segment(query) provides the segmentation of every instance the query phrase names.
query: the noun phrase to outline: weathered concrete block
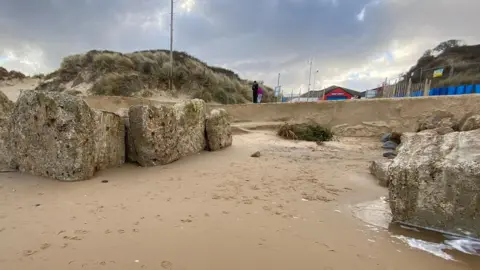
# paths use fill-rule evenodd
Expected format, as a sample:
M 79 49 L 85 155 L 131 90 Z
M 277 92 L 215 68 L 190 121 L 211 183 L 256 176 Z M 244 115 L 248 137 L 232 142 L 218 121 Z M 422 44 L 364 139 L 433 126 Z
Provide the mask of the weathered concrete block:
M 461 234 L 470 231 L 475 237 L 480 237 L 480 129 L 472 131 L 450 133 L 442 136 L 434 132 L 428 132 L 404 134 L 398 155 L 393 161 L 388 170 L 390 203 L 394 221 L 401 221 L 420 226 L 444 230 Z
M 135 153 L 135 160 L 142 166 L 151 166 L 167 164 L 194 153 L 197 153 L 205 149 L 206 145 L 205 132 L 205 118 L 206 106 L 203 100 L 195 99 L 193 100 L 179 103 L 172 106 L 162 105 L 158 107 L 147 105 L 142 105 L 132 106 L 129 111 L 128 146 L 130 157 L 130 152 Z
M 178 147 L 181 157 L 204 151 L 206 147 L 205 127 L 206 113 L 206 103 L 200 99 L 193 99 L 193 100 L 175 104 L 173 108 L 177 117 L 177 121 L 181 124 L 177 126 L 178 131 L 181 135 Z
M 9 119 L 0 117 L 0 172 L 11 171 L 12 167 L 14 167 L 12 164 L 12 157 L 11 152 L 7 145 L 9 137 L 8 124 L 9 126 Z
M 65 181 L 87 180 L 98 170 L 124 163 L 124 133 L 122 129 L 123 125 L 119 116 L 109 113 L 92 110 L 82 99 L 71 95 L 54 92 L 25 91 L 19 98 L 13 111 L 9 127 L 10 137 L 8 146 L 13 154 L 13 162 L 20 171 Z
M 4 93 L 0 91 L 0 170 L 3 171 L 9 168 L 11 161 L 11 156 L 10 152 L 7 147 L 7 141 L 9 137 L 8 126 L 10 115 L 13 110 L 14 104 Z
M 389 159 L 380 159 L 378 160 L 372 161 L 372 162 L 369 168 L 371 174 L 377 178 L 379 185 L 383 186 L 384 187 L 388 187 L 389 183 L 388 178 L 388 171 L 389 167 L 393 160 Z
M 232 145 L 232 131 L 229 119 L 228 113 L 223 109 L 213 109 L 206 119 L 206 133 L 208 146 L 208 150 L 215 151 L 228 147 Z

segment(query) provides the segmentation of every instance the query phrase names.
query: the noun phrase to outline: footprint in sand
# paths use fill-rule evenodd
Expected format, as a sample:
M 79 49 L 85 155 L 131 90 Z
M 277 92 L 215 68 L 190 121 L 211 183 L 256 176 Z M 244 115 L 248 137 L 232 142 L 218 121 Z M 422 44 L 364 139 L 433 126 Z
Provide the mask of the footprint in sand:
M 83 240 L 83 238 L 79 236 L 72 236 L 74 237 L 70 236 L 64 236 L 63 238 L 67 240 L 71 240 L 78 241 Z
M 162 261 L 161 266 L 162 268 L 170 270 L 172 269 L 173 265 L 170 261 Z
M 24 250 L 23 252 L 23 256 L 29 256 L 33 255 L 39 251 L 33 250 Z
M 89 233 L 89 231 L 85 230 L 75 230 L 75 232 L 74 233 L 78 235 L 85 235 Z

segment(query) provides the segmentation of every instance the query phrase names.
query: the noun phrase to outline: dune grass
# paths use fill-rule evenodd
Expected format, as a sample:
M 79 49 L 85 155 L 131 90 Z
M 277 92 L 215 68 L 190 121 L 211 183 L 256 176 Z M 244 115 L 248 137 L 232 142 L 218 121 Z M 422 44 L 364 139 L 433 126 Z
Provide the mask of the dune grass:
M 64 58 L 58 70 L 45 76 L 46 83 L 38 88 L 42 90 L 53 90 L 51 88 L 60 88 L 68 82 L 73 82 L 73 86 L 83 83 L 91 83 L 93 87 L 88 91 L 93 95 L 142 96 L 151 96 L 157 91 L 169 91 L 170 78 L 172 75 L 174 92 L 188 95 L 194 98 L 200 98 L 208 102 L 216 102 L 224 104 L 248 103 L 251 99 L 251 81 L 243 80 L 235 72 L 219 67 L 213 67 L 184 52 L 174 52 L 174 64 L 172 73 L 168 50 L 151 50 L 149 51 L 140 51 L 126 54 L 109 51 L 90 51 L 85 54 L 72 55 Z M 273 88 L 262 86 L 266 90 L 263 98 L 267 101 L 273 98 Z

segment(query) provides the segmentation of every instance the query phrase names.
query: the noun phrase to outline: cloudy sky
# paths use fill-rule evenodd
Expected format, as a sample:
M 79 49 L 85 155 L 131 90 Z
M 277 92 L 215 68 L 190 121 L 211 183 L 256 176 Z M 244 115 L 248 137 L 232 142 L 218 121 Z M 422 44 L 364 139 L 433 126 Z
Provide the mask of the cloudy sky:
M 268 85 L 277 85 L 277 74 L 281 73 L 281 84 L 285 91 L 307 89 L 308 81 L 309 59 L 313 57 L 313 74 L 318 69 L 312 87 L 318 88 L 335 84 L 360 90 L 376 87 L 387 77 L 394 78 L 414 64 L 424 51 L 447 39 L 462 39 L 469 44 L 480 43 L 480 32 L 477 28 L 480 23 L 480 0 L 175 0 L 174 49 L 186 51 L 210 64 L 225 67 L 236 71 L 244 78 L 262 80 Z M 95 49 L 107 49 L 125 52 L 146 49 L 169 48 L 169 0 L 0 0 L 0 65 L 32 74 L 57 69 L 63 56 Z

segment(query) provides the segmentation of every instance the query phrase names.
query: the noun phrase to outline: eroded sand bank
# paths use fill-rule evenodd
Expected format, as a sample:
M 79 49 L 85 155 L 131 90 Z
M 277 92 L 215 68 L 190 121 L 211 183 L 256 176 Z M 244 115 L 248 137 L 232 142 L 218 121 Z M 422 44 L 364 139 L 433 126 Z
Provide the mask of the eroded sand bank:
M 222 151 L 195 155 L 165 166 L 142 168 L 130 165 L 102 172 L 94 180 L 66 183 L 15 173 L 0 173 L 0 269 L 48 270 L 53 269 L 193 269 L 199 270 L 272 269 L 479 269 L 479 261 L 468 257 L 460 257 L 460 262 L 448 261 L 424 252 L 410 248 L 381 227 L 375 228 L 355 217 L 351 206 L 362 202 L 375 200 L 387 194 L 387 190 L 376 185 L 367 170 L 369 161 L 378 158 L 382 152 L 377 141 L 366 139 L 353 139 L 345 138 L 319 146 L 314 143 L 282 141 L 266 131 L 234 136 L 234 146 Z M 261 158 L 249 157 L 255 151 L 261 151 Z

